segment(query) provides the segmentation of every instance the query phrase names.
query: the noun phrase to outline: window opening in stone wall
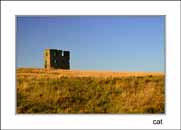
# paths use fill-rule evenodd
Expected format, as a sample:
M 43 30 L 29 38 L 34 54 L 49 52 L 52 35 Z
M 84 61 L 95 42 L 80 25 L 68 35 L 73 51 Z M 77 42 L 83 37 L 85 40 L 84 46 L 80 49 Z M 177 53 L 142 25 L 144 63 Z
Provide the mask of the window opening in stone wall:
M 47 61 L 45 59 L 45 68 L 47 68 Z

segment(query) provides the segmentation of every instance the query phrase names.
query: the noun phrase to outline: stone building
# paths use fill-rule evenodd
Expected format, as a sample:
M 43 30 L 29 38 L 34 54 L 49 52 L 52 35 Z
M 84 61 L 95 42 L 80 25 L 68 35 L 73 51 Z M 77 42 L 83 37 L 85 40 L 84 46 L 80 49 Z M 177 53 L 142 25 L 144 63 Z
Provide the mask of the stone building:
M 70 69 L 70 53 L 69 51 L 65 51 L 54 49 L 45 49 L 44 54 L 44 67 L 47 69 Z

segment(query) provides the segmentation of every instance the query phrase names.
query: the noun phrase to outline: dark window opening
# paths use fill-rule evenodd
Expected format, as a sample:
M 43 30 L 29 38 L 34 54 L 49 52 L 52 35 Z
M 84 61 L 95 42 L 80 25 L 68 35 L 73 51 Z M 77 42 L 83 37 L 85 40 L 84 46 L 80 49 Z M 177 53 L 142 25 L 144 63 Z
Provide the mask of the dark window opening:
M 60 56 L 62 56 L 62 52 L 60 50 L 59 54 L 60 52 Z
M 45 68 L 47 68 L 47 61 L 45 59 Z

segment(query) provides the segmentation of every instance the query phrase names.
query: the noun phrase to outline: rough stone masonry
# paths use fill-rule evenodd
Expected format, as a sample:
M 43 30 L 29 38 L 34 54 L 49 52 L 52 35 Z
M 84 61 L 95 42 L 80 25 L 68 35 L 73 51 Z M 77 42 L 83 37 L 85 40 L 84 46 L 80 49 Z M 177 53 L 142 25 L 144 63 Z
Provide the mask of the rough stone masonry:
M 45 49 L 44 52 L 44 67 L 47 69 L 70 69 L 70 53 L 69 51 L 65 51 L 54 49 Z

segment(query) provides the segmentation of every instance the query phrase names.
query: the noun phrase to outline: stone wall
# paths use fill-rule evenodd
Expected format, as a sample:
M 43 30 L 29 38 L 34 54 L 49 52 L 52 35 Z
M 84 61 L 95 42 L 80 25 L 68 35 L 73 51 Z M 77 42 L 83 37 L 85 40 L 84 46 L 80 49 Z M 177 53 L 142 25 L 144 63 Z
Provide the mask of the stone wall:
M 70 69 L 70 53 L 69 51 L 65 51 L 54 49 L 46 49 L 44 52 L 44 67 L 48 69 Z

